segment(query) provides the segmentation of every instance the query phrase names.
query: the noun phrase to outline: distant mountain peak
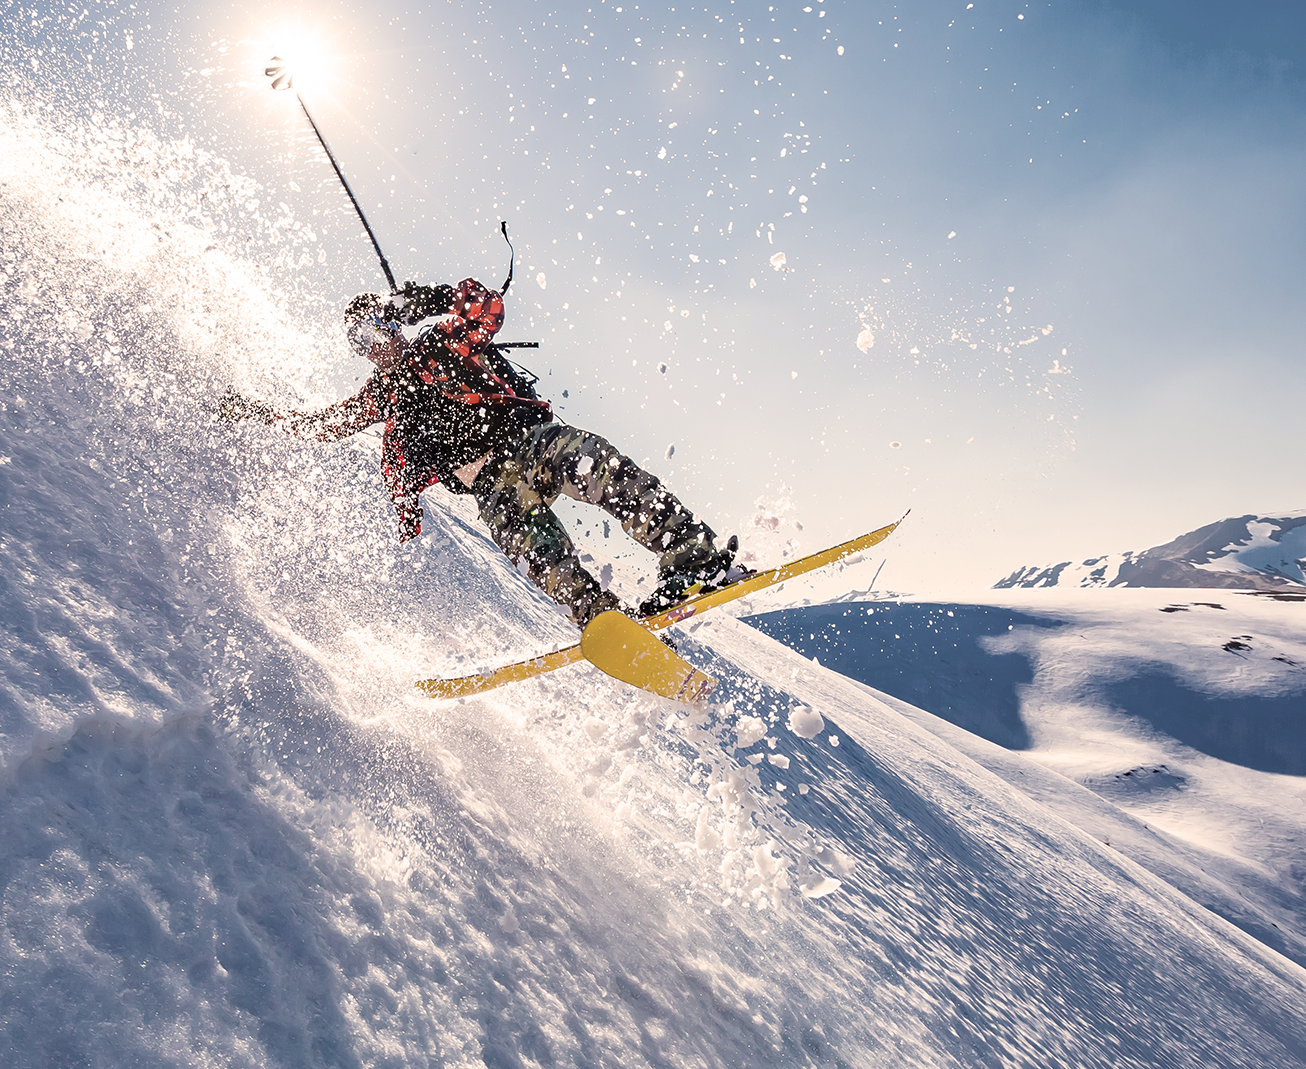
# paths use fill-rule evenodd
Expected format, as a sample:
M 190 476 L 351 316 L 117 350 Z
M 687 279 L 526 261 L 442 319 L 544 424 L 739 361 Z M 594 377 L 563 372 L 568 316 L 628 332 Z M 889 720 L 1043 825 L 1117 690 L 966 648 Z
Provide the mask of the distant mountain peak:
M 1051 565 L 1022 567 L 995 584 L 995 588 L 1082 587 L 1210 587 L 1240 589 L 1275 589 L 1306 586 L 1306 510 L 1273 516 L 1247 515 L 1224 519 L 1187 533 L 1166 544 L 1139 552 L 1132 551 Z

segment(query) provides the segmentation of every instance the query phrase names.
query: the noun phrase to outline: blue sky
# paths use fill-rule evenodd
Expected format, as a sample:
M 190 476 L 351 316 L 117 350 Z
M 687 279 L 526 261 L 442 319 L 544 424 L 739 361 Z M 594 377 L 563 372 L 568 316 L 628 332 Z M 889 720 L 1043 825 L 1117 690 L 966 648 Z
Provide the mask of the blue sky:
M 740 528 L 758 501 L 790 500 L 791 536 L 807 551 L 913 510 L 882 578 L 900 589 L 954 581 L 990 583 L 1017 566 L 1154 544 L 1225 515 L 1304 508 L 1292 405 L 1306 384 L 1297 314 L 1304 280 L 1303 15 L 1301 5 L 1186 3 L 730 3 L 437 3 L 130 6 L 33 22 L 30 5 L 6 5 L 7 67 L 23 58 L 12 42 L 51 47 L 65 65 L 45 86 L 79 108 L 88 100 L 214 149 L 261 184 L 260 197 L 315 225 L 326 259 L 276 277 L 298 314 L 327 323 L 353 291 L 382 285 L 368 245 L 289 95 L 268 92 L 260 68 L 271 50 L 320 59 L 320 77 L 301 85 L 401 278 L 502 280 L 507 260 L 496 221 L 507 218 L 519 255 L 506 332 L 544 342 L 531 361 L 566 419 L 607 434 L 659 473 L 716 526 Z M 340 353 L 330 357 L 341 392 L 365 371 Z

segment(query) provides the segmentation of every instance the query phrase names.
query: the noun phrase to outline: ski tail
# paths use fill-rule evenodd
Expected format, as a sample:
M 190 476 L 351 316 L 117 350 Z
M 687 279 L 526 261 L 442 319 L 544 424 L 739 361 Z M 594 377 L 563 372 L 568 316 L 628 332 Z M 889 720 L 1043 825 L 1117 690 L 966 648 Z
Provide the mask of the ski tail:
M 524 680 L 553 671 L 584 659 L 580 645 L 575 645 L 555 652 L 470 676 L 448 679 L 435 678 L 418 681 L 416 686 L 431 698 L 446 699 L 470 696 L 494 689 L 505 684 Z

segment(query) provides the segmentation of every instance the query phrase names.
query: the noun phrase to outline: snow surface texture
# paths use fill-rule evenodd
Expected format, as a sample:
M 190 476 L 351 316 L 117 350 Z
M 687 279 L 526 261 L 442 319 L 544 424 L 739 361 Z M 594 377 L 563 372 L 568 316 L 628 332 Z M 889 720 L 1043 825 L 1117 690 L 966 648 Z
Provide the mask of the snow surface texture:
M 1276 590 L 1306 586 L 1306 511 L 1270 517 L 1250 515 L 1226 519 L 1200 528 L 1161 546 L 1138 553 L 1128 552 L 1043 567 L 1035 566 L 1020 568 L 996 584 L 994 588 L 1087 587 L 1184 587 Z
M 1306 605 L 1249 593 L 1207 592 L 1208 600 L 1174 602 L 1158 591 L 1058 592 L 992 594 L 989 605 L 914 600 L 792 608 L 752 618 L 750 623 L 799 652 L 876 689 L 885 700 L 1004 778 L 1280 952 L 1306 965 Z
M 689 710 L 631 690 L 583 666 L 475 699 L 440 705 L 416 696 L 415 675 L 458 673 L 575 639 L 571 626 L 504 563 L 462 500 L 432 493 L 425 538 L 398 548 L 371 439 L 316 450 L 258 427 L 214 424 L 200 403 L 228 381 L 271 398 L 325 401 L 315 372 L 339 344 L 296 323 L 265 279 L 212 224 L 244 196 L 240 181 L 192 148 L 92 125 L 59 131 L 18 107 L 0 117 L 0 609 L 6 640 L 0 647 L 0 1043 L 5 1065 L 369 1066 L 1238 1065 L 1306 1065 L 1306 971 L 1089 832 L 1040 793 L 1017 791 L 975 757 L 975 737 L 942 738 L 903 708 L 720 615 L 680 637 L 684 651 L 723 680 L 718 704 Z

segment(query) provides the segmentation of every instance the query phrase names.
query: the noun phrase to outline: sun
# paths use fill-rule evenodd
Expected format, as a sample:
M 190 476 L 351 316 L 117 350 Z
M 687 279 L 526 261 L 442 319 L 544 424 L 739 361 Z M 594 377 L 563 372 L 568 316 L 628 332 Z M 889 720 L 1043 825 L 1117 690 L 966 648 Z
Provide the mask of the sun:
M 341 63 L 332 46 L 332 39 L 317 28 L 298 25 L 288 25 L 276 28 L 263 36 L 265 68 L 276 89 L 292 89 L 297 92 L 329 91 L 340 78 Z

